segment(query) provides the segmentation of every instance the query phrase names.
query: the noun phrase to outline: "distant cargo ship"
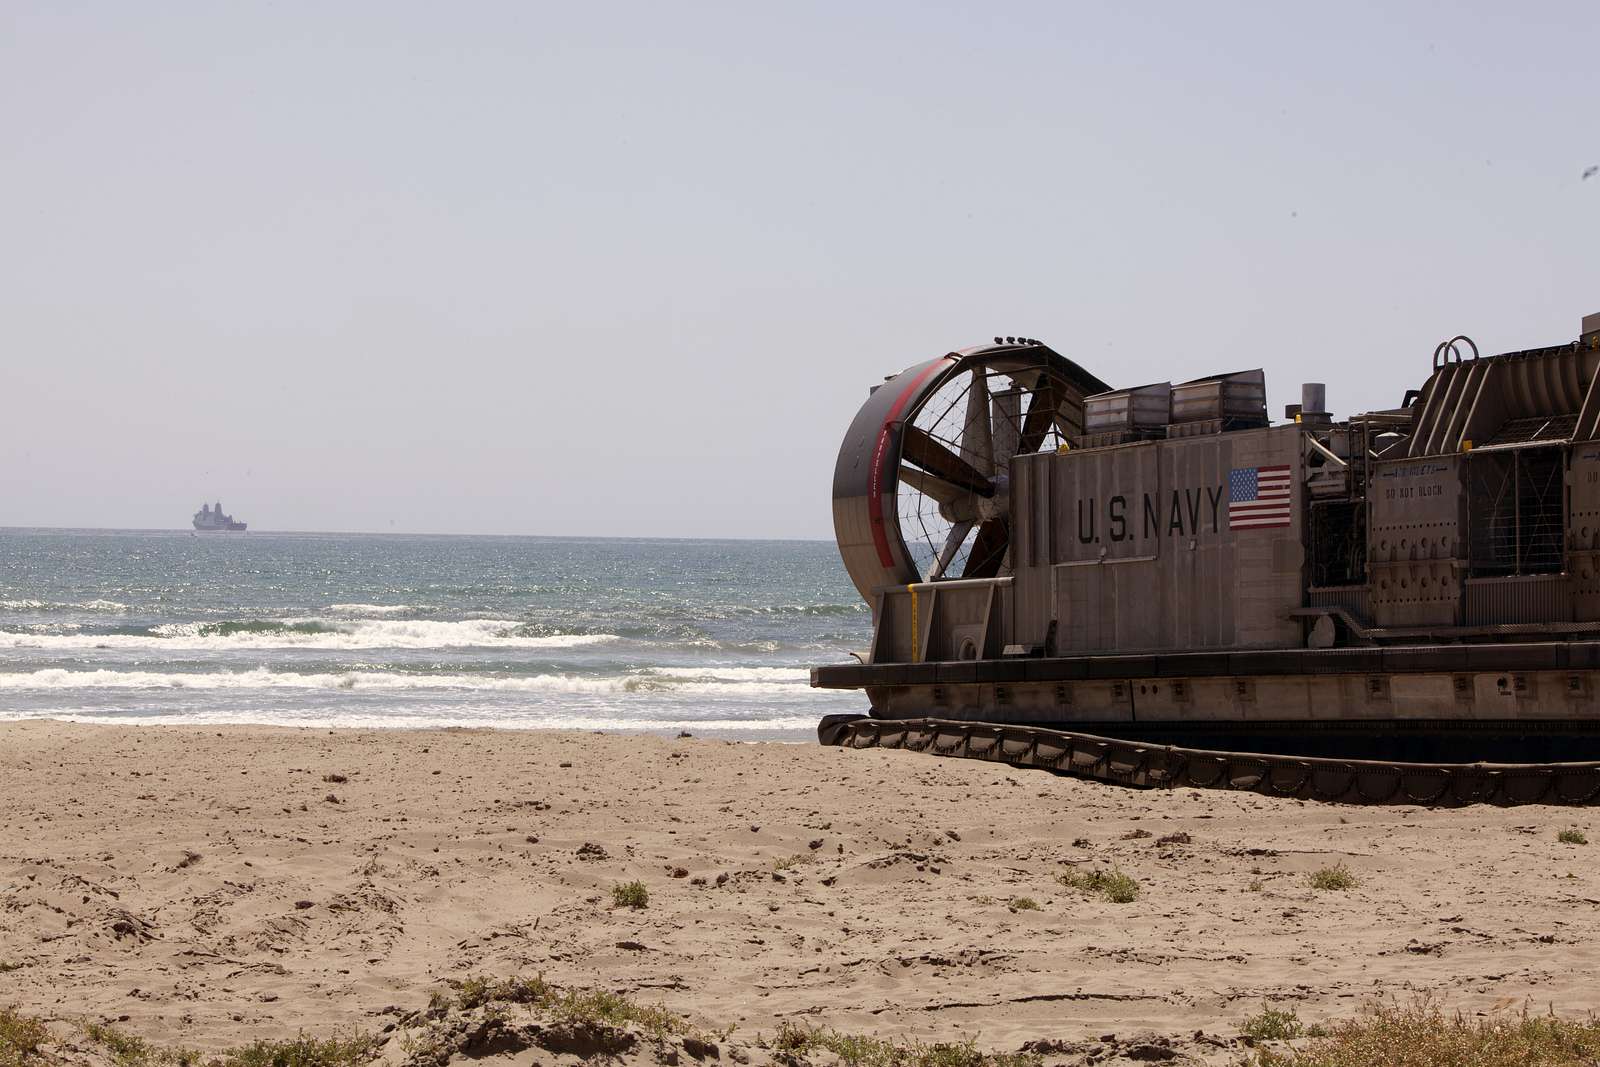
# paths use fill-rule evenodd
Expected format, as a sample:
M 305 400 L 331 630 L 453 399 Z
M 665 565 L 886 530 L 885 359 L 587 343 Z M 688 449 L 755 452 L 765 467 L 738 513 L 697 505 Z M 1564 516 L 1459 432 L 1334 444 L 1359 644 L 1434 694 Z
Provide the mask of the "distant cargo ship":
M 231 516 L 224 513 L 219 502 L 214 506 L 205 503 L 193 517 L 193 525 L 196 530 L 241 532 L 247 529 L 247 523 L 234 520 Z

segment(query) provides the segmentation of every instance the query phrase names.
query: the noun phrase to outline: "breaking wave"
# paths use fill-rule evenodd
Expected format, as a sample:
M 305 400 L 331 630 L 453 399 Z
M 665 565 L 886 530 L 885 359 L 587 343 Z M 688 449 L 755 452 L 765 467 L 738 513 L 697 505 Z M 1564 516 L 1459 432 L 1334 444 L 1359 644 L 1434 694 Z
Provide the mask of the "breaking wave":
M 338 615 L 351 616 L 392 616 L 408 614 L 419 614 L 435 610 L 428 606 L 416 606 L 403 604 L 395 605 L 386 605 L 355 603 L 338 603 L 330 605 L 327 610 Z
M 134 632 L 55 634 L 10 631 L 0 632 L 0 648 L 79 649 L 221 650 L 286 648 L 301 649 L 350 650 L 393 648 L 416 649 L 486 647 L 497 648 L 571 648 L 617 640 L 617 635 L 604 633 L 566 634 L 530 634 L 519 632 L 521 625 L 517 620 L 479 619 L 452 621 L 363 619 L 355 620 L 292 619 L 288 620 L 253 620 L 213 623 L 186 622 L 164 624 Z
M 57 602 L 33 599 L 0 600 L 0 611 L 31 612 L 71 611 L 113 614 L 128 613 L 131 609 L 127 603 L 105 599 L 95 599 L 84 602 Z
M 808 664 L 835 661 L 870 641 L 871 606 L 855 594 L 832 543 L 253 534 L 245 539 L 197 540 L 185 532 L 0 532 L 0 718 L 66 716 L 105 722 L 547 727 L 730 730 L 747 737 L 809 736 L 818 714 L 861 708 L 860 694 L 810 688 Z
M 854 616 L 870 613 L 870 608 L 864 601 L 846 604 L 789 604 L 738 606 L 727 609 L 727 614 L 732 617 L 746 615 L 803 616 L 821 617 L 832 616 Z
M 641 732 L 705 732 L 793 740 L 808 740 L 818 721 L 815 715 L 701 719 L 669 716 L 643 718 L 564 714 L 532 715 L 506 714 L 504 710 L 468 716 L 459 711 L 442 712 L 437 709 L 422 709 L 408 713 L 397 711 L 374 714 L 348 710 L 333 712 L 309 709 L 289 712 L 209 710 L 185 712 L 180 719 L 162 713 L 77 711 L 21 712 L 0 710 L 0 722 L 33 719 L 116 725 L 279 726 L 306 728 L 415 729 L 462 727 L 489 729 L 542 729 Z
M 46 669 L 29 672 L 0 673 L 0 690 L 253 690 L 280 689 L 392 692 L 414 690 L 588 694 L 598 695 L 661 692 L 731 696 L 770 696 L 807 689 L 808 673 L 805 669 L 763 668 L 656 668 L 651 666 L 619 675 L 597 677 L 565 674 L 542 674 L 527 676 L 491 676 L 358 671 L 303 673 L 259 669 L 225 672 L 182 672 Z

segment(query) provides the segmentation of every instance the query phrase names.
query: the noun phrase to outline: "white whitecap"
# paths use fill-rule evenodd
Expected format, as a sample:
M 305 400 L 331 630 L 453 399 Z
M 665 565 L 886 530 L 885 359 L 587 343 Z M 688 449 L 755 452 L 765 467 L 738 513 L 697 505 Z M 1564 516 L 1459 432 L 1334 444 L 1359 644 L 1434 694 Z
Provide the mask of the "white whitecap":
M 306 649 L 345 650 L 394 648 L 413 649 L 482 647 L 535 649 L 572 648 L 619 640 L 612 634 L 518 634 L 519 620 L 481 619 L 452 621 L 368 619 L 287 619 L 283 628 L 216 633 L 214 625 L 195 622 L 163 624 L 147 634 L 100 634 L 56 635 L 32 633 L 0 633 L 0 648 L 63 649 L 163 650 Z M 294 626 L 316 624 L 316 629 L 296 629 Z
M 56 602 L 33 599 L 0 599 L 0 610 L 24 612 L 57 611 L 82 611 L 98 613 L 125 613 L 131 610 L 128 604 L 106 599 L 96 599 L 85 602 Z
M 431 608 L 403 604 L 395 605 L 387 605 L 355 603 L 330 604 L 327 610 L 335 614 L 351 616 L 389 616 L 430 611 Z
M 809 669 L 790 667 L 738 667 L 683 665 L 653 666 L 640 668 L 640 673 L 649 677 L 678 682 L 702 682 L 706 681 L 729 682 L 750 681 L 772 683 L 809 683 Z
M 687 719 L 675 717 L 635 718 L 562 714 L 547 715 L 507 714 L 504 709 L 476 715 L 430 709 L 415 713 L 362 714 L 343 711 L 332 714 L 318 709 L 298 712 L 270 712 L 250 710 L 187 712 L 181 718 L 158 714 L 99 714 L 85 711 L 23 712 L 0 710 L 0 721 L 47 720 L 106 725 L 272 726 L 325 729 L 433 729 L 449 727 L 525 730 L 567 730 L 633 732 L 666 732 L 687 731 L 698 734 L 734 733 L 791 735 L 780 740 L 796 741 L 809 738 L 819 721 L 816 715 L 787 716 L 755 719 Z
M 413 690 L 590 694 L 605 695 L 667 692 L 706 695 L 771 697 L 796 688 L 792 682 L 756 681 L 674 680 L 643 674 L 598 677 L 566 674 L 491 676 L 464 674 L 417 674 L 383 671 L 304 673 L 258 668 L 244 671 L 190 672 L 47 668 L 29 672 L 0 673 L 0 691 L 145 690 L 265 690 L 280 689 L 400 692 Z

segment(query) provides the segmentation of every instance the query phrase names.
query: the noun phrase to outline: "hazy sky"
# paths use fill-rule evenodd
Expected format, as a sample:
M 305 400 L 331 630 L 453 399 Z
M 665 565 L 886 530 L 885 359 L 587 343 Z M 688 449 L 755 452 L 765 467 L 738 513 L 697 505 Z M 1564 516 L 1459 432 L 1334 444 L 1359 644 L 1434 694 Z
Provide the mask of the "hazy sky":
M 1040 337 L 1113 383 L 1133 384 L 1264 365 L 1275 414 L 1306 379 L 1326 379 L 1335 412 L 1391 406 L 1426 376 L 1434 343 L 1465 331 L 1487 352 L 1567 341 L 1600 305 L 1600 177 L 1580 178 L 1600 157 L 1600 4 L 1171 4 L 1059 4 L 0 3 L 0 525 L 182 527 L 204 497 L 267 529 L 831 538 L 830 471 L 843 432 L 870 384 L 902 366 L 1003 333 Z

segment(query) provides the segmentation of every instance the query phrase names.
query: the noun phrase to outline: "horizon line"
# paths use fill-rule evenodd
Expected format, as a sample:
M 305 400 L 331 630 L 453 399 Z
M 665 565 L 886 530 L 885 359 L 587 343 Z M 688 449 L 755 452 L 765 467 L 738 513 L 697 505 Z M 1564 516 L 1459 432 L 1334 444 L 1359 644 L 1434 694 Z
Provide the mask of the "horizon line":
M 244 531 L 203 531 L 181 528 L 157 527 L 27 526 L 0 525 L 0 533 L 19 532 L 43 533 L 161 533 L 218 536 L 261 534 L 278 534 L 324 536 L 381 536 L 522 538 L 558 540 L 723 541 L 832 543 L 821 537 L 648 535 L 632 534 L 561 534 L 437 532 L 409 530 L 336 530 L 248 529 Z

